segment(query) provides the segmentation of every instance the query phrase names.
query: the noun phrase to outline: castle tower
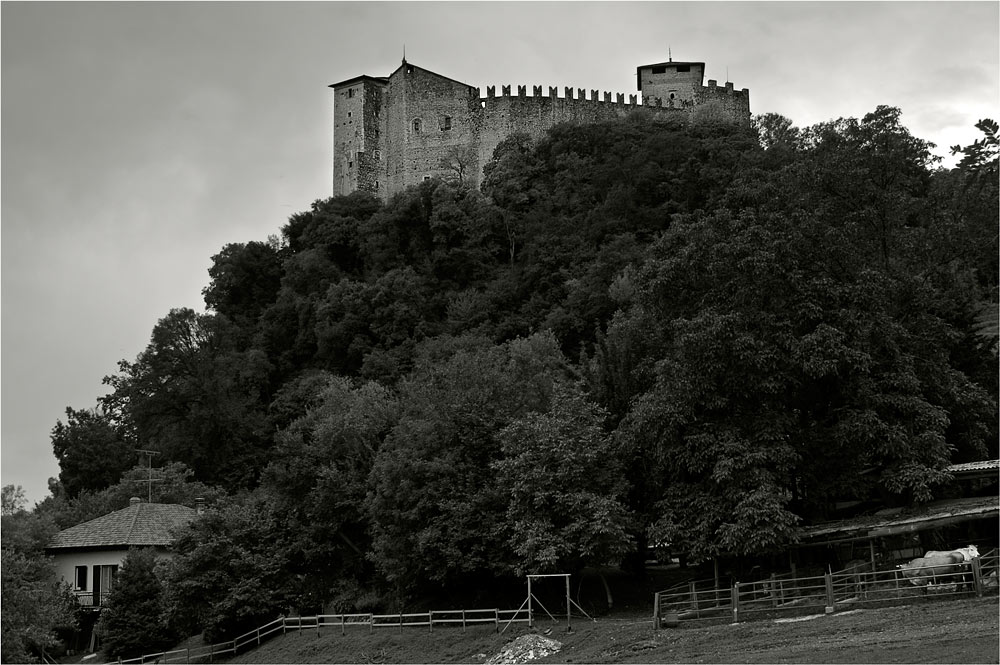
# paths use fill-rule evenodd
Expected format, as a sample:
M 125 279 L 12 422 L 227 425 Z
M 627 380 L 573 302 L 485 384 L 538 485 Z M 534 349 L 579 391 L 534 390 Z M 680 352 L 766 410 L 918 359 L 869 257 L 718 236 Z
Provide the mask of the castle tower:
M 663 106 L 685 107 L 694 104 L 696 92 L 702 88 L 705 68 L 705 62 L 676 62 L 672 61 L 647 65 L 637 67 L 637 87 L 641 94 L 645 105 L 654 106 L 657 98 L 661 100 Z
M 345 195 L 358 190 L 378 194 L 381 186 L 379 178 L 381 155 L 379 147 L 382 98 L 387 79 L 363 75 L 328 86 L 334 89 L 333 195 Z

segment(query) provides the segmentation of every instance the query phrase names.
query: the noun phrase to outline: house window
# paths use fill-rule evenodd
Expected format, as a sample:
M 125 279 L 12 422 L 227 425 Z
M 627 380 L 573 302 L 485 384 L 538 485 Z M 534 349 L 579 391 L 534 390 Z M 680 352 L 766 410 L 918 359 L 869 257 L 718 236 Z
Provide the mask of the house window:
M 102 565 L 101 568 L 100 580 L 101 578 L 101 587 L 100 591 L 104 594 L 108 593 L 112 590 L 117 573 L 118 567 L 117 565 Z
M 413 120 L 412 124 L 412 128 L 414 133 L 420 133 L 422 128 L 422 123 L 419 118 Z
M 75 566 L 74 587 L 75 590 L 87 590 L 87 566 Z
M 442 131 L 449 131 L 452 127 L 452 118 L 449 116 L 444 116 L 441 121 L 441 127 Z

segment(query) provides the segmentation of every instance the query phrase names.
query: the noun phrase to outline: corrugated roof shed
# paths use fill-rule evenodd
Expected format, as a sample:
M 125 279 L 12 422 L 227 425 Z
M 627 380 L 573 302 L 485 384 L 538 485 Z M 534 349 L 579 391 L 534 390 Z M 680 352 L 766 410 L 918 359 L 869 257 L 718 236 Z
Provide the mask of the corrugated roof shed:
M 947 470 L 953 474 L 957 473 L 959 474 L 971 472 L 988 471 L 1000 471 L 1000 459 L 994 459 L 992 460 L 984 460 L 950 465 Z
M 803 529 L 802 536 L 804 541 L 829 540 L 859 540 L 921 530 L 975 519 L 996 518 L 1000 513 L 1000 498 L 993 496 L 936 501 L 919 507 L 886 511 L 875 514 L 813 525 Z
M 182 505 L 133 502 L 130 506 L 61 531 L 52 538 L 46 549 L 127 547 L 134 546 L 169 546 L 172 542 L 172 531 L 189 523 L 197 515 L 196 510 Z

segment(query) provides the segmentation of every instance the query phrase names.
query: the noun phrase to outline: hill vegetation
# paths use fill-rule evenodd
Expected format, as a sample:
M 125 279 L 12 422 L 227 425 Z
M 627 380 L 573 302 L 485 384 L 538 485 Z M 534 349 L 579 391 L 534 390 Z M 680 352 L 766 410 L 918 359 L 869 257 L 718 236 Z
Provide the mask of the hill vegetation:
M 203 314 L 184 307 L 165 314 L 137 359 L 121 361 L 96 409 L 68 410 L 51 435 L 61 471 L 50 496 L 31 513 L 14 511 L 23 550 L 37 550 L 47 533 L 124 506 L 137 487 L 131 449 L 155 449 L 163 462 L 156 501 L 187 503 L 206 496 L 211 509 L 177 540 L 177 556 L 161 570 L 165 631 L 223 639 L 286 612 L 401 607 L 428 596 L 483 597 L 524 572 L 572 572 L 604 563 L 640 567 L 648 544 L 669 542 L 676 553 L 694 556 L 770 551 L 793 539 L 801 525 L 826 517 L 835 501 L 880 499 L 901 505 L 929 500 L 945 490 L 948 464 L 997 455 L 996 337 L 978 335 L 984 303 L 997 303 L 997 150 L 995 122 L 980 123 L 985 139 L 964 149 L 957 169 L 937 169 L 928 143 L 910 135 L 895 108 L 881 106 L 861 119 L 844 118 L 803 129 L 774 114 L 757 117 L 753 132 L 708 119 L 694 124 L 662 122 L 641 114 L 607 125 L 555 127 L 541 142 L 514 135 L 498 147 L 479 192 L 456 181 L 429 180 L 383 203 L 362 193 L 319 201 L 290 219 L 270 240 L 228 244 L 213 258 Z

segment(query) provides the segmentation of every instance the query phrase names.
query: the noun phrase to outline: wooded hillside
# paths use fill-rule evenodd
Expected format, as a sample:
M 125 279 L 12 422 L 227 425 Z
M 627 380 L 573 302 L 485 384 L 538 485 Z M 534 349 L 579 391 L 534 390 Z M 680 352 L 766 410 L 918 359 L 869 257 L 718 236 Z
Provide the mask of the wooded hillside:
M 759 116 L 751 133 L 724 123 L 671 124 L 637 113 L 625 121 L 591 126 L 559 126 L 538 144 L 516 135 L 499 145 L 479 192 L 450 181 L 430 180 L 383 203 L 361 194 L 323 200 L 292 216 L 271 240 L 228 243 L 213 259 L 203 315 L 185 307 L 165 313 L 139 357 L 121 362 L 96 410 L 69 410 L 51 436 L 61 472 L 52 494 L 36 511 L 63 527 L 120 507 L 136 486 L 132 448 L 156 449 L 167 480 L 153 488 L 159 501 L 190 502 L 205 495 L 211 507 L 177 542 L 178 557 L 163 572 L 166 622 L 177 633 L 208 628 L 209 640 L 231 635 L 290 609 L 364 609 L 449 590 L 481 590 L 523 572 L 577 572 L 587 565 L 640 562 L 648 542 L 669 542 L 678 553 L 764 552 L 795 538 L 797 527 L 828 515 L 834 501 L 879 499 L 900 504 L 930 500 L 945 486 L 947 464 L 997 456 L 996 337 L 977 335 L 977 316 L 997 303 L 998 209 L 996 124 L 981 122 L 984 135 L 954 170 L 938 169 L 926 143 L 901 126 L 899 109 L 881 106 L 861 119 L 844 118 L 800 130 L 778 115 Z

